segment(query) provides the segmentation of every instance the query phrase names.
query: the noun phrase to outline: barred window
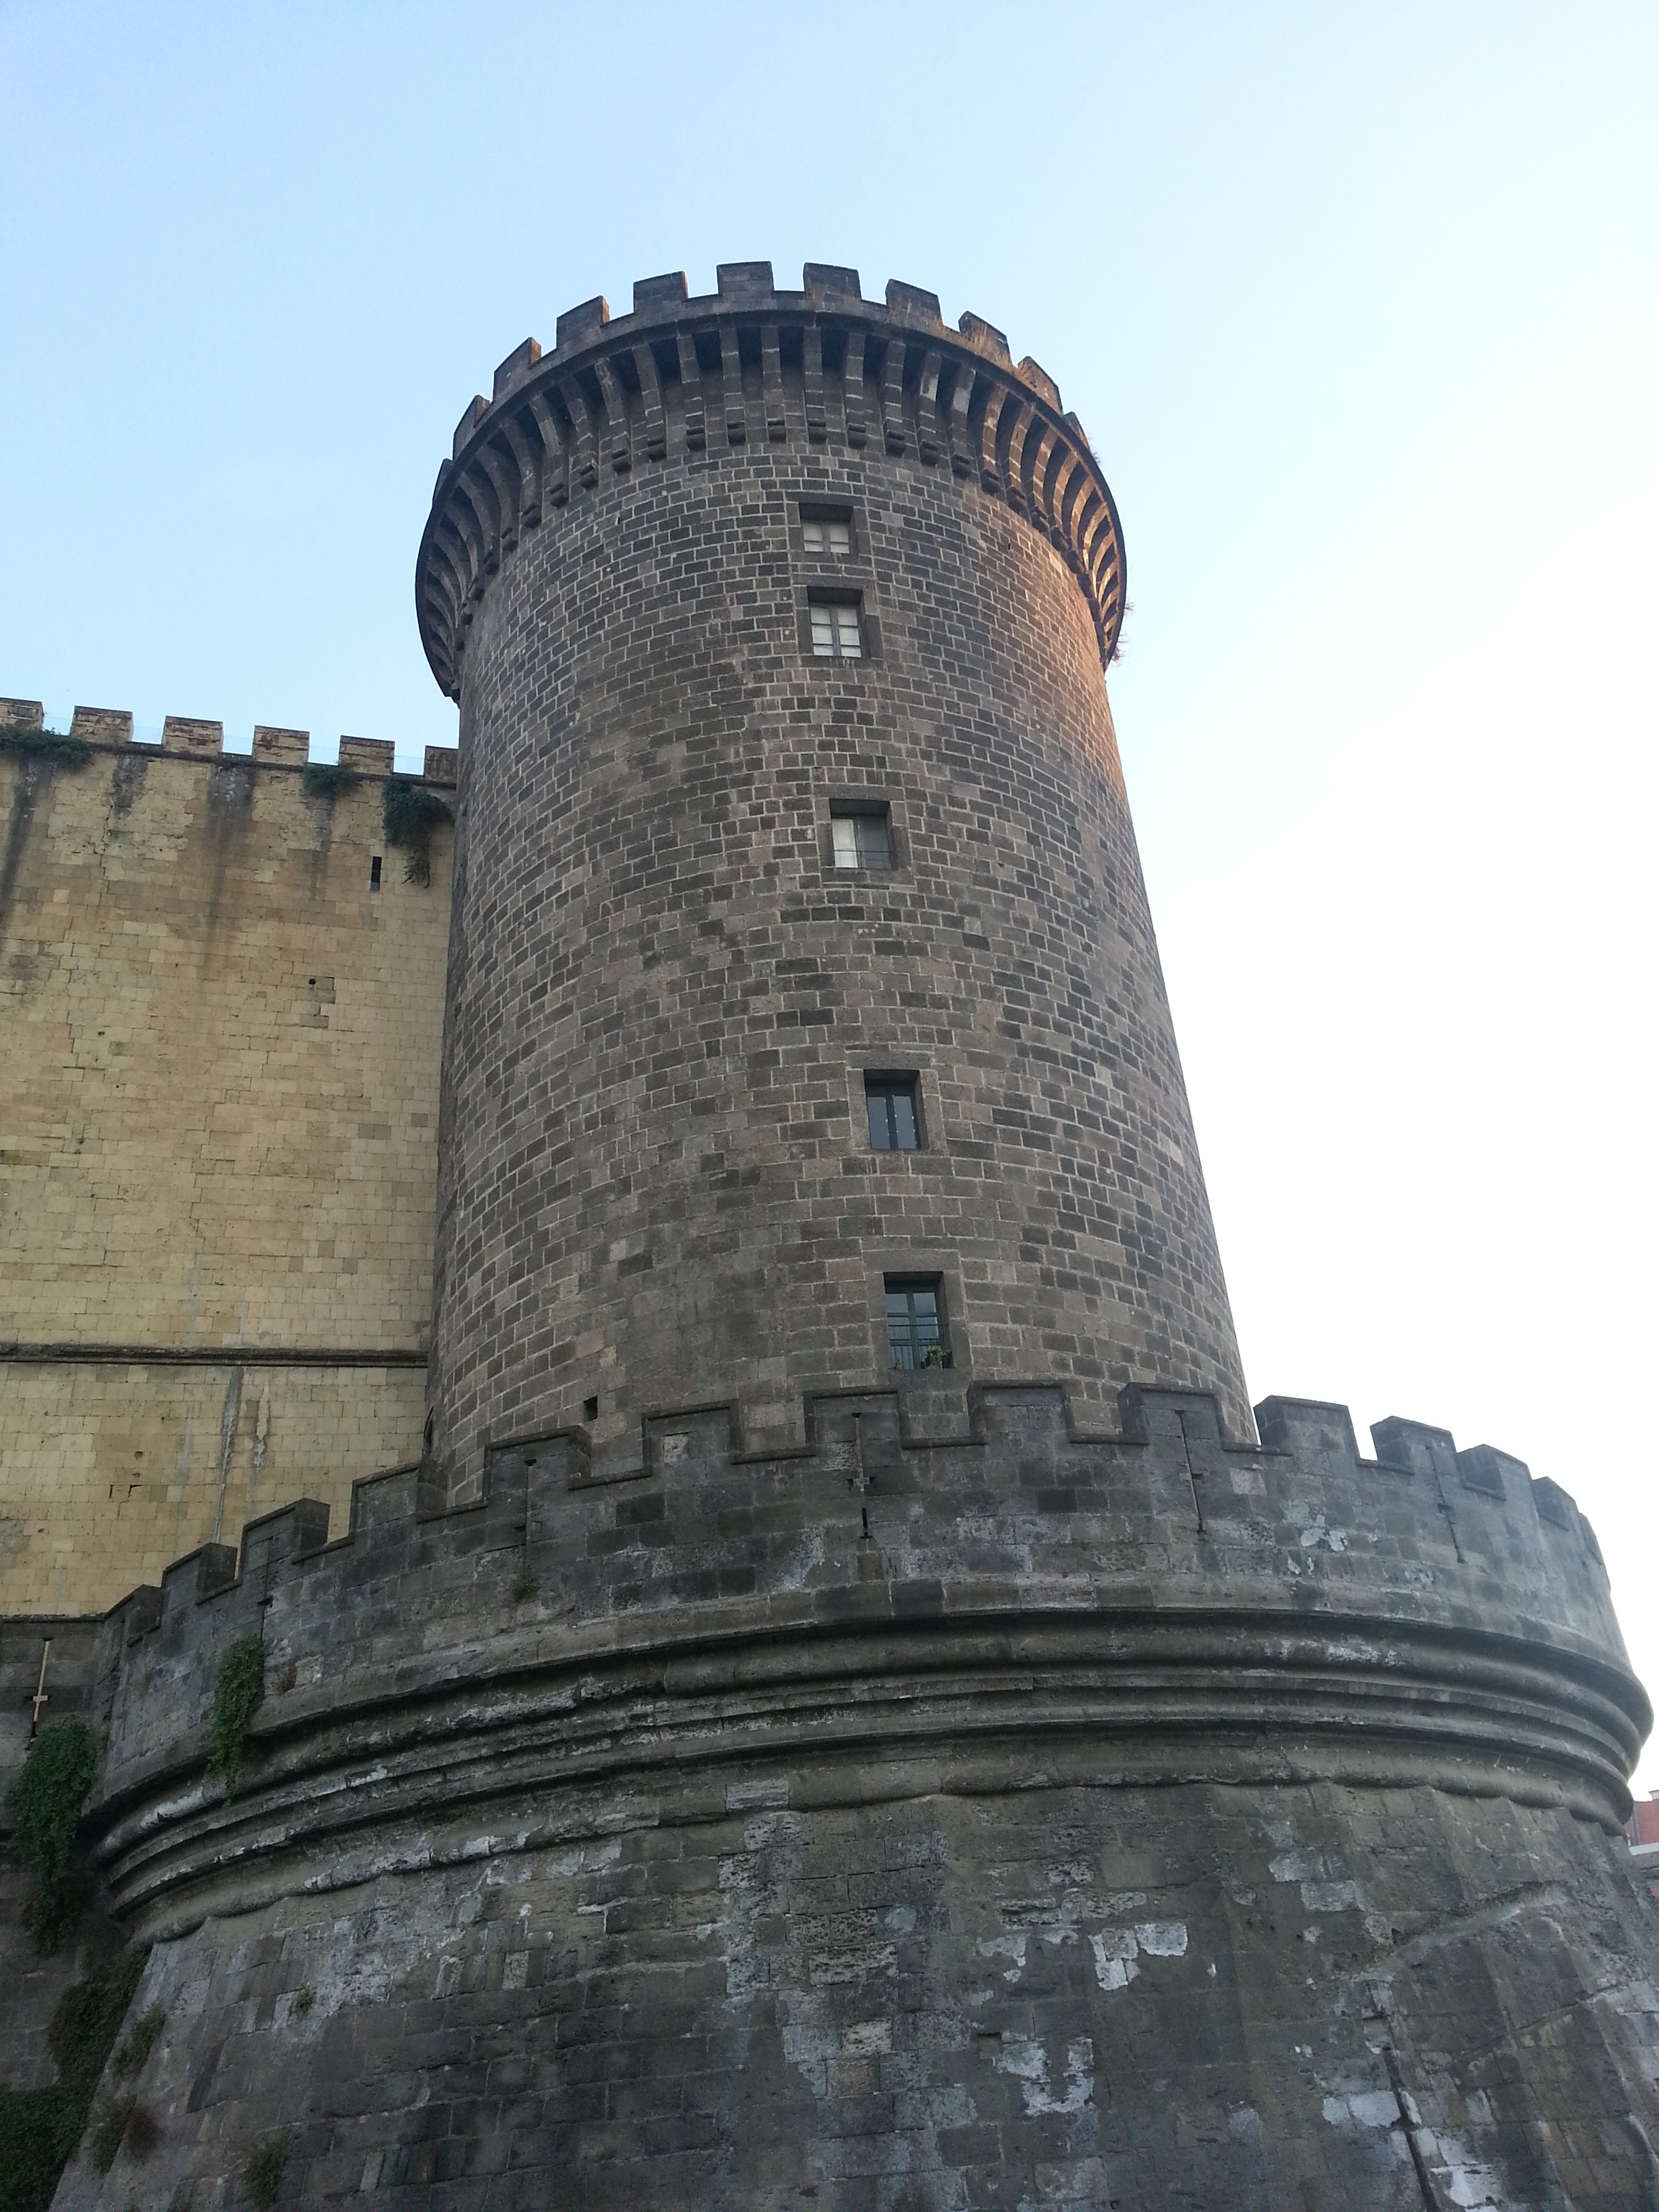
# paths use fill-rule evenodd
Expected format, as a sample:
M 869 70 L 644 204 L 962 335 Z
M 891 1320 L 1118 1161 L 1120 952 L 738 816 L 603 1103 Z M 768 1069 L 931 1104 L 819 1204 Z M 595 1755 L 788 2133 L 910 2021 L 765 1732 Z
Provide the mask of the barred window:
M 889 1277 L 883 1279 L 890 1369 L 911 1371 L 951 1368 L 951 1358 L 945 1326 L 942 1284 L 939 1277 Z
M 814 598 L 809 599 L 812 651 L 815 657 L 856 659 L 863 658 L 864 647 L 858 602 Z

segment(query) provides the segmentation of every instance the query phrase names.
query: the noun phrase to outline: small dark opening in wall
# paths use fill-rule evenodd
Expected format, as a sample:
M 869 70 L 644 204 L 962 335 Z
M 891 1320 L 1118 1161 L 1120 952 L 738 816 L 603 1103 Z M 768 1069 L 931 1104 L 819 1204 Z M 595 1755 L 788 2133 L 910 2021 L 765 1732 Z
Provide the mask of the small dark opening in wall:
M 307 979 L 308 984 L 308 988 L 314 988 L 316 984 L 316 976 L 312 976 Z
M 435 1428 L 435 1414 L 428 1413 L 424 1426 L 424 1443 L 426 1449 L 430 1452 L 434 1444 Z
M 372 891 L 379 891 L 381 886 L 382 858 L 379 855 L 374 855 L 371 862 L 370 887 Z
M 583 1407 L 584 1419 L 588 1421 L 597 1420 L 599 1411 L 599 1399 L 597 1395 L 585 1398 Z

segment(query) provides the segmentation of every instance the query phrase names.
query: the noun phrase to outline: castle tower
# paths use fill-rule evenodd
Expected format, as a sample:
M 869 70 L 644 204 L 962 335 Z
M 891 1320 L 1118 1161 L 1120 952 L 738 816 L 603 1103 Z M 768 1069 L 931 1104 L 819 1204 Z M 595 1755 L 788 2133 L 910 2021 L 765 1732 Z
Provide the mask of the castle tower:
M 237 2204 L 276 2164 L 284 2204 L 774 2211 L 946 2212 L 1019 2205 L 1399 2212 L 1444 2205 L 1621 2207 L 1652 2199 L 1659 2130 L 1656 1919 L 1629 1867 L 1626 1779 L 1653 1715 L 1625 1655 L 1596 1535 L 1568 1493 L 1505 1453 L 1391 1418 L 1362 1457 L 1345 1407 L 1245 1396 L 1105 704 L 1124 571 L 1116 514 L 1088 446 L 1043 372 L 908 287 L 867 305 L 848 272 L 809 268 L 800 294 L 740 267 L 706 301 L 657 279 L 616 324 L 596 301 L 510 359 L 459 429 L 419 556 L 422 633 L 463 720 L 442 1088 L 435 1313 L 423 1458 L 354 1486 L 349 1528 L 302 1500 L 181 1561 L 106 1617 L 88 1698 L 105 1748 L 84 1830 L 108 1908 L 152 1948 L 134 2007 L 161 2020 L 144 2075 L 153 2162 L 112 2166 L 100 2203 Z M 204 1771 L 216 1692 L 258 1659 L 264 1685 L 234 1793 Z
M 460 810 L 445 1049 L 431 1405 L 435 1457 L 452 1496 L 476 1487 L 486 1443 L 582 1425 L 601 1464 L 638 1463 L 642 1416 L 665 1404 L 732 1400 L 750 1445 L 799 1443 L 805 1397 L 884 1383 L 893 1368 L 968 1382 L 1053 1378 L 1102 1420 L 1132 1382 L 1215 1392 L 1234 1435 L 1251 1433 L 1246 1394 L 1102 678 L 1123 616 L 1124 553 L 1110 489 L 1051 379 L 975 316 L 948 330 L 932 295 L 890 283 L 884 308 L 863 301 L 853 271 L 808 265 L 803 291 L 776 293 L 767 264 L 721 268 L 715 299 L 688 301 L 683 276 L 644 283 L 619 323 L 599 300 L 561 318 L 553 359 L 521 348 L 460 424 L 422 546 L 416 592 L 428 657 L 461 708 Z

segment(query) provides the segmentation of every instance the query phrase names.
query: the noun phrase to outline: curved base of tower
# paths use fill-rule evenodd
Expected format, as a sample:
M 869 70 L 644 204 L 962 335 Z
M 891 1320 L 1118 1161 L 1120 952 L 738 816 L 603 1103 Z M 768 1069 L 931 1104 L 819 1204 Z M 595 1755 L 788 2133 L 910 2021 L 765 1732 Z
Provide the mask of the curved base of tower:
M 1079 1436 L 1059 1390 L 918 1385 L 813 1403 L 805 1453 L 748 1456 L 724 1407 L 653 1419 L 637 1475 L 595 1481 L 580 1432 L 501 1447 L 480 1506 L 423 1517 L 417 1469 L 360 1486 L 343 1543 L 302 1505 L 249 1528 L 240 1555 L 199 1553 L 111 1617 L 100 1683 L 110 1745 L 93 1819 L 110 1902 L 154 1950 L 137 2005 L 166 2015 L 142 2090 L 159 2137 L 141 2173 L 124 2149 L 98 2201 L 216 2204 L 263 2140 L 284 2134 L 283 2202 L 317 2205 L 365 2193 L 404 2206 L 1625 2205 L 1650 2199 L 1659 2054 L 1652 1911 L 1620 1834 L 1626 1773 L 1651 1715 L 1624 1661 L 1594 1536 L 1564 1492 L 1432 1430 L 1389 1423 L 1364 1462 L 1343 1408 L 1269 1401 L 1258 1413 L 1265 1449 L 1229 1446 L 1205 1397 L 1126 1393 L 1121 1437 Z M 222 1653 L 258 1629 L 269 1685 L 235 1796 L 204 1783 L 202 1726 Z

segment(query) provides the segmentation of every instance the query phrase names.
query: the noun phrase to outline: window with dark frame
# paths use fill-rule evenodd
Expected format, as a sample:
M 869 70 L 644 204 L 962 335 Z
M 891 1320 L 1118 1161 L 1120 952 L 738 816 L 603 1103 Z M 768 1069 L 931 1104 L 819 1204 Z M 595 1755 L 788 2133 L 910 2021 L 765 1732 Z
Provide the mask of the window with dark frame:
M 803 514 L 801 520 L 803 551 L 813 556 L 842 560 L 850 558 L 852 548 L 850 520 L 847 518 Z
M 938 1276 L 888 1277 L 884 1278 L 885 1313 L 890 1369 L 908 1371 L 949 1369 L 952 1363 L 945 1323 L 942 1280 Z
M 913 1151 L 920 1149 L 921 1141 L 917 1079 L 910 1075 L 866 1075 L 865 1085 L 870 1145 L 876 1151 Z
M 893 866 L 892 846 L 887 809 L 832 808 L 831 824 L 834 864 L 837 870 L 887 870 Z
M 859 602 L 850 599 L 835 599 L 809 594 L 808 605 L 813 657 L 861 660 L 865 653 Z

